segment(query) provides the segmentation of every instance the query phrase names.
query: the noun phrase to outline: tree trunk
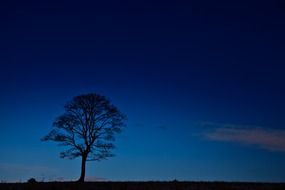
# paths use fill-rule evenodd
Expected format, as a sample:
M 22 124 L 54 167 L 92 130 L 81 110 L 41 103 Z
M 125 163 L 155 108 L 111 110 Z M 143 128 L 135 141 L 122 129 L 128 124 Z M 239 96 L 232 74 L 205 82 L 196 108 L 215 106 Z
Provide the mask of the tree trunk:
M 86 162 L 87 157 L 88 156 L 82 155 L 82 159 L 81 170 L 81 174 L 79 180 L 78 178 L 78 182 L 84 182 L 85 178 L 85 174 Z

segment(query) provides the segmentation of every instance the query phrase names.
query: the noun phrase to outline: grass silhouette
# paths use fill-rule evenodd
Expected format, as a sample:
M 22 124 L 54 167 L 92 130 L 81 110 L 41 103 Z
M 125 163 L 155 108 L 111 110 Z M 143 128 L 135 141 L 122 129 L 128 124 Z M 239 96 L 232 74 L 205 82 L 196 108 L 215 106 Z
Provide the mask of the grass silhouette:
M 28 183 L 0 183 L 0 189 L 15 190 L 80 190 L 141 190 L 285 190 L 285 183 L 262 183 L 240 182 L 183 182 L 174 181 L 170 182 L 88 182 L 84 183 L 70 182 L 50 182 Z

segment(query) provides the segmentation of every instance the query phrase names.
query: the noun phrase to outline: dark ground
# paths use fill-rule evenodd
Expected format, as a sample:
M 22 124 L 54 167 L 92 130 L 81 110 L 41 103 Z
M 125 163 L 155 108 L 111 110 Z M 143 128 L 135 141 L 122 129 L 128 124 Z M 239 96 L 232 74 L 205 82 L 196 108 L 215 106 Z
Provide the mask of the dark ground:
M 38 183 L 0 183 L 0 189 L 11 190 L 81 190 L 79 189 L 86 190 L 285 190 L 285 183 L 255 183 L 219 182 L 87 182 L 82 184 L 74 182 L 42 182 Z

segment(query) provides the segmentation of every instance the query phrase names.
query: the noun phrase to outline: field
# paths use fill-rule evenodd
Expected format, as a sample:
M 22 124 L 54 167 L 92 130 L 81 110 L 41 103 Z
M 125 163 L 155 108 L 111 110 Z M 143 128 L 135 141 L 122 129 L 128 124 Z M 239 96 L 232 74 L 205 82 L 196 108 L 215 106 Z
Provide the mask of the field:
M 0 183 L 0 189 L 7 190 L 285 190 L 285 183 L 258 183 L 224 182 L 88 182 L 84 183 L 66 182 L 42 182 L 38 183 Z

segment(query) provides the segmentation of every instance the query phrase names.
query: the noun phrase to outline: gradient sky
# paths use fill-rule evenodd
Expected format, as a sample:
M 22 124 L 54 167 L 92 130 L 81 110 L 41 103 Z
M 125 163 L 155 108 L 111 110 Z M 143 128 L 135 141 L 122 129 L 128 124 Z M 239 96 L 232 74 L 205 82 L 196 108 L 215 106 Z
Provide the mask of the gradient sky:
M 74 96 L 84 93 L 95 92 L 105 95 L 124 113 L 128 116 L 127 126 L 117 138 L 115 151 L 116 157 L 100 162 L 90 162 L 87 166 L 87 180 L 204 180 L 285 182 L 285 122 L 284 118 L 285 96 L 285 6 L 284 1 L 163 1 L 83 1 L 7 1 L 0 6 L 0 89 L 0 181 L 25 181 L 31 177 L 41 180 L 76 180 L 80 173 L 80 159 L 70 160 L 59 159 L 59 152 L 65 149 L 51 142 L 41 142 L 40 138 L 49 133 L 54 118 L 62 113 L 64 104 Z

